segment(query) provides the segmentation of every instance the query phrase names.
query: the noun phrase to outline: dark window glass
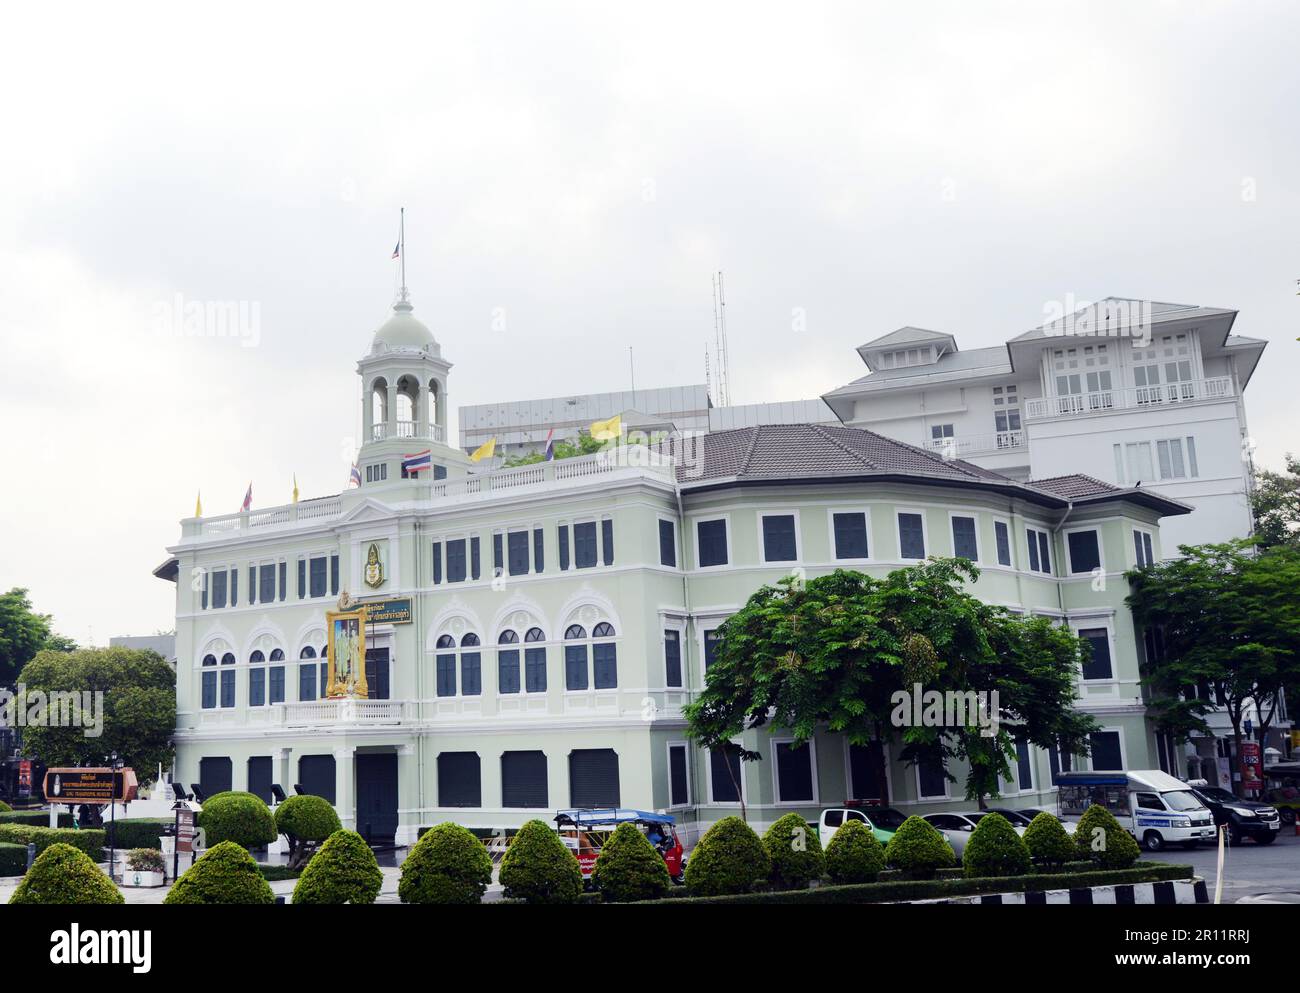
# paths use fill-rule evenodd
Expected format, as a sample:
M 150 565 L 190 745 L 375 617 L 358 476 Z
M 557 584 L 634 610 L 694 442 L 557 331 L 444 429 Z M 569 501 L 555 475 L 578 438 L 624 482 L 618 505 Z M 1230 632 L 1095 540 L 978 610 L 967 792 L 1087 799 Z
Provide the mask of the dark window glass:
M 681 651 L 680 634 L 675 630 L 665 630 L 664 634 L 666 675 L 666 687 L 682 687 Z
M 438 803 L 440 807 L 481 807 L 481 772 L 479 756 L 474 752 L 443 752 L 438 755 L 437 762 L 438 786 Z
M 866 559 L 869 555 L 865 513 L 834 513 L 833 518 L 835 553 L 836 559 Z
M 812 777 L 812 760 L 811 749 L 807 744 L 799 745 L 787 742 L 776 744 L 777 777 L 778 781 L 780 802 L 812 802 L 814 795 Z
M 265 703 L 265 682 L 266 672 L 264 668 L 251 668 L 249 672 L 249 705 L 254 707 L 261 706 Z
M 573 524 L 574 538 L 574 560 L 576 568 L 588 568 L 596 566 L 598 558 L 597 537 L 597 531 L 595 522 Z
M 498 648 L 498 692 L 504 694 L 518 693 L 520 689 L 520 673 L 519 669 L 520 655 L 518 648 Z M 499 645 L 517 645 L 518 637 L 514 631 L 504 631 L 499 638 Z
M 258 594 L 258 602 L 267 603 L 275 601 L 275 564 L 260 565 L 258 576 L 259 587 Z
M 1021 790 L 1032 790 L 1032 768 L 1029 743 L 1023 741 L 1016 741 L 1017 761 L 1017 783 Z
M 257 602 L 257 570 L 256 566 L 250 565 L 248 569 L 248 603 L 251 605 Z M 232 597 L 232 605 L 234 605 L 234 597 Z
M 593 644 L 593 679 L 595 690 L 617 688 L 617 652 L 616 645 L 611 642 Z
M 504 570 L 503 536 L 500 532 L 493 535 L 493 555 L 494 575 L 498 576 L 502 575 Z
M 439 585 L 442 581 L 442 542 L 432 542 L 432 584 Z
M 934 758 L 925 758 L 917 766 L 920 785 L 920 792 L 922 797 L 945 796 L 947 783 L 942 760 Z
M 236 606 L 238 601 L 238 569 L 230 569 L 229 576 L 230 593 L 229 602 L 232 607 Z
M 462 639 L 461 670 L 461 691 L 463 696 L 476 696 L 481 694 L 481 654 L 478 650 L 470 651 L 465 651 L 466 646 L 477 648 L 479 641 L 478 637 L 472 633 L 465 635 Z
M 1107 629 L 1103 628 L 1081 629 L 1078 635 L 1087 642 L 1091 650 L 1091 657 L 1082 667 L 1083 679 L 1112 679 L 1112 666 Z
M 672 567 L 676 567 L 677 563 L 676 554 L 675 527 L 672 521 L 660 519 L 658 523 L 659 533 L 659 542 L 661 565 Z
M 202 675 L 202 709 L 214 709 L 216 705 L 217 672 L 204 672 Z
M 610 519 L 604 519 L 601 523 L 602 561 L 605 566 L 610 566 L 614 564 L 614 550 L 613 521 Z
M 221 704 L 221 708 L 233 708 L 235 705 L 235 695 L 236 673 L 230 670 L 221 672 L 220 686 Z
M 913 559 L 923 559 L 925 555 L 925 550 L 923 520 L 920 514 L 903 513 L 898 515 L 898 520 L 900 547 L 900 554 L 902 558 Z
M 1046 532 L 1038 532 L 1040 566 L 1043 572 L 1050 575 L 1052 572 L 1049 550 L 1049 538 Z
M 436 692 L 439 697 L 456 695 L 456 655 L 452 653 L 436 654 Z
M 365 660 L 365 670 L 368 695 L 368 699 L 390 699 L 390 669 L 389 650 L 386 648 L 366 649 Z
M 699 565 L 703 567 L 728 564 L 727 536 L 727 523 L 725 519 L 697 521 L 697 550 Z
M 331 595 L 336 596 L 339 591 L 339 556 L 336 554 L 330 556 L 330 575 Z
M 1031 529 L 1027 529 L 1027 545 L 1030 569 L 1032 571 L 1041 571 L 1039 561 L 1038 552 L 1037 533 Z
M 202 576 L 201 603 L 201 608 L 205 610 L 209 607 L 209 573 L 205 570 Z
M 250 757 L 247 762 L 248 784 L 248 791 L 262 799 L 265 803 L 270 804 L 273 799 L 271 788 L 273 780 L 273 765 L 271 756 Z
M 502 789 L 502 803 L 504 807 L 544 808 L 548 806 L 548 783 L 546 757 L 544 753 L 539 751 L 503 752 L 501 759 Z
M 796 557 L 796 544 L 795 519 L 793 515 L 773 515 L 762 517 L 762 529 L 764 549 L 764 560 L 769 562 L 778 561 L 794 561 Z
M 588 669 L 587 646 L 583 644 L 565 645 L 565 659 L 566 689 L 576 691 L 588 689 Z
M 320 796 L 332 804 L 336 802 L 336 773 L 335 760 L 332 754 L 304 755 L 299 758 L 298 784 L 302 786 L 306 794 Z
M 1069 551 L 1070 569 L 1072 573 L 1089 573 L 1100 567 L 1100 559 L 1098 535 L 1095 530 L 1071 532 L 1067 538 Z
M 570 788 L 570 803 L 574 808 L 619 807 L 621 803 L 618 756 L 612 749 L 573 750 L 569 756 Z
M 525 678 L 525 691 L 530 692 L 544 692 L 547 687 L 546 658 L 546 649 L 543 647 L 525 648 L 524 656 Z M 534 628 L 529 630 L 525 637 L 525 642 L 539 642 L 544 640 L 544 635 L 540 629 Z
M 533 530 L 533 566 L 534 572 L 539 573 L 544 572 L 544 533 L 542 529 L 538 528 Z
M 326 573 L 327 563 L 324 557 L 310 559 L 310 596 L 314 598 L 324 596 L 326 592 Z
M 271 666 L 268 672 L 268 702 L 272 704 L 283 703 L 285 699 L 285 666 Z M 275 658 L 274 652 L 272 658 Z
M 1090 750 L 1093 770 L 1121 770 L 1123 766 L 1121 754 L 1119 733 L 1114 731 L 1093 732 L 1090 736 Z
M 297 563 L 297 595 L 299 599 L 305 598 L 307 593 L 306 576 L 306 569 L 307 565 L 306 560 L 300 558 Z
M 199 784 L 206 796 L 210 797 L 222 792 L 227 792 L 232 789 L 233 775 L 233 763 L 229 757 L 206 757 L 199 760 Z
M 687 751 L 685 745 L 675 745 L 669 747 L 670 779 L 670 804 L 674 806 L 685 805 L 689 803 L 689 787 L 687 763 Z
M 850 773 L 852 797 L 860 800 L 881 798 L 882 793 L 878 772 L 878 754 L 880 747 L 878 741 L 866 746 L 849 744 Z
M 704 631 L 704 659 L 706 672 L 715 660 L 720 642 L 720 636 L 716 628 Z
M 560 525 L 557 530 L 558 546 L 559 568 L 563 571 L 569 569 L 569 530 L 567 525 Z
M 739 748 L 733 745 L 724 748 L 710 750 L 710 765 L 712 800 L 716 803 L 738 803 L 740 798 L 740 785 L 743 781 L 743 776 Z
M 463 582 L 466 578 L 466 542 L 464 538 L 446 541 L 446 558 L 447 582 L 452 583 Z
M 994 523 L 997 554 L 997 560 L 1000 565 L 1011 566 L 1011 557 L 1008 527 L 1006 523 L 999 521 Z
M 952 527 L 954 556 L 968 559 L 973 562 L 978 560 L 978 552 L 975 519 L 968 517 L 952 517 Z
M 212 605 L 214 609 L 224 608 L 226 604 L 227 580 L 227 574 L 224 570 L 212 574 Z
M 470 541 L 470 559 L 471 579 L 478 580 L 481 574 L 480 553 L 480 540 L 478 536 L 473 536 Z
M 508 553 L 508 571 L 511 576 L 528 574 L 528 546 L 529 536 L 527 531 L 513 531 L 508 533 L 507 539 Z

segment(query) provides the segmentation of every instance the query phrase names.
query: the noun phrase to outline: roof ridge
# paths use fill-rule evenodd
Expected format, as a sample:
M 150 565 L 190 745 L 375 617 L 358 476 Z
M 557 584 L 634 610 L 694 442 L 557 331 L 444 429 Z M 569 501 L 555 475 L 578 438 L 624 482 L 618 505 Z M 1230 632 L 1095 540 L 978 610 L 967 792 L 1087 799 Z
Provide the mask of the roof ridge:
M 742 463 L 741 468 L 742 473 L 748 472 L 759 438 L 763 425 L 754 425 L 751 429 L 751 438 Z
M 860 453 L 854 451 L 826 431 L 823 425 L 808 425 L 830 443 L 863 465 L 873 469 L 880 469 L 877 465 L 870 462 Z M 848 428 L 848 430 L 855 430 L 878 437 L 875 433 L 859 428 Z

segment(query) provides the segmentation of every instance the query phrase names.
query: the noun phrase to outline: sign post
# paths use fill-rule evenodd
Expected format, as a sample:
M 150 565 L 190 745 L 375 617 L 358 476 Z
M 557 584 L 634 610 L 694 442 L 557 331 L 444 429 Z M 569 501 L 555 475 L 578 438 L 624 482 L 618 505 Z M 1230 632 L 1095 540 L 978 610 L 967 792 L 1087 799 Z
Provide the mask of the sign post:
M 179 868 L 180 856 L 182 852 L 191 856 L 191 865 L 193 858 L 197 815 L 202 809 L 199 803 L 186 800 L 177 800 L 173 807 L 175 814 L 175 828 L 173 866 L 173 880 L 179 878 Z

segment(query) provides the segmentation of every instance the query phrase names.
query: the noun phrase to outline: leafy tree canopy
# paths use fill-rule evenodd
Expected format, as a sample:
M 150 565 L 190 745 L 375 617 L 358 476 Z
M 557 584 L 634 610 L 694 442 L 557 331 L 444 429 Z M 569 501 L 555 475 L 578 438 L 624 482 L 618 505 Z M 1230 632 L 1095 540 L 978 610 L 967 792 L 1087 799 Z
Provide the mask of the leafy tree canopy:
M 14 588 L 0 595 L 0 686 L 12 686 L 17 680 L 18 673 L 40 650 L 69 651 L 77 647 L 71 639 L 51 633 L 51 616 L 34 612 L 26 589 Z
M 1258 544 L 1264 548 L 1286 545 L 1300 548 L 1300 459 L 1288 452 L 1283 473 L 1264 469 L 1256 474 L 1256 488 L 1250 497 Z

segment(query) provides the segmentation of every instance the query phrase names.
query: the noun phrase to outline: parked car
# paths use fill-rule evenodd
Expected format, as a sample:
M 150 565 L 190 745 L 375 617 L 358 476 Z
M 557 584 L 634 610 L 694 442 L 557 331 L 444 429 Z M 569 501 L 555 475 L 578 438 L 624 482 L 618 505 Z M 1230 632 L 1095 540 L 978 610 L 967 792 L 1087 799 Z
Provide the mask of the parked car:
M 1191 849 L 1200 841 L 1215 837 L 1214 819 L 1210 811 L 1187 784 L 1157 769 L 1107 772 L 1063 772 L 1054 777 L 1061 812 L 1081 815 L 1090 805 L 1101 804 L 1150 852 L 1160 851 L 1167 843 L 1179 843 Z
M 861 822 L 870 829 L 875 837 L 882 844 L 888 844 L 901 820 L 892 828 L 886 828 L 876 822 L 876 818 L 887 812 L 897 814 L 889 808 L 870 809 L 870 817 L 864 809 L 846 807 L 822 809 L 817 826 L 818 836 L 823 850 L 827 847 L 835 833 L 844 823 L 854 820 Z M 889 820 L 892 824 L 894 818 L 881 818 Z
M 962 859 L 967 842 L 981 818 L 992 811 L 973 811 L 961 813 L 938 813 L 923 815 L 923 819 L 941 831 L 947 839 L 959 861 Z M 1018 834 L 1023 835 L 1025 827 L 1012 820 L 1012 825 Z
M 990 808 L 989 813 L 999 813 L 1008 819 L 1013 826 L 1027 828 L 1036 816 L 1042 813 L 1047 813 L 1057 819 L 1065 829 L 1068 834 L 1073 835 L 1077 826 L 1077 821 L 1069 821 L 1051 812 L 1038 808 L 1022 808 L 1018 809 L 1004 808 Z
M 1250 837 L 1260 844 L 1270 844 L 1277 838 L 1281 823 L 1278 810 L 1268 804 L 1240 799 L 1228 790 L 1219 787 L 1197 786 L 1189 789 L 1210 810 L 1216 826 L 1226 825 L 1228 829 L 1228 841 L 1234 845 L 1240 844 L 1243 838 Z

